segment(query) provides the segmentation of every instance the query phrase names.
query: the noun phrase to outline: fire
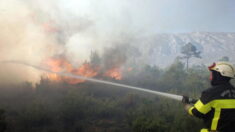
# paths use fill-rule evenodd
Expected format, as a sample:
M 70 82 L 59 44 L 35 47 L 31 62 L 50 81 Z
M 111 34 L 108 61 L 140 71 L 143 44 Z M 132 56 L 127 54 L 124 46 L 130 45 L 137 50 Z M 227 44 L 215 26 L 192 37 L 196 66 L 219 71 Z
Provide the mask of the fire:
M 98 76 L 102 78 L 103 77 L 109 77 L 116 80 L 121 80 L 122 78 L 122 73 L 121 66 L 116 66 L 116 67 L 104 70 L 98 66 L 94 67 L 95 66 L 91 66 L 91 64 L 87 62 L 78 67 L 74 67 L 68 60 L 63 57 L 59 57 L 57 58 L 51 58 L 46 60 L 43 64 L 47 66 L 51 71 L 56 72 L 62 72 L 69 73 L 85 77 L 94 77 Z M 85 80 L 70 78 L 72 77 L 66 77 L 51 73 L 47 73 L 49 74 L 46 74 L 48 79 L 53 81 L 64 82 L 71 84 L 76 84 L 80 83 L 85 82 Z M 133 68 L 128 68 L 127 71 L 131 71 L 132 69 Z
M 113 78 L 117 80 L 121 80 L 122 78 L 122 76 L 120 68 L 115 68 L 108 70 L 105 74 L 105 76 Z
M 91 69 L 93 68 L 89 65 L 91 64 L 85 63 L 84 64 L 77 68 L 78 69 L 74 69 L 69 73 L 71 73 L 82 76 L 88 77 L 92 77 L 96 76 L 98 72 L 97 73 L 96 69 Z M 71 84 L 75 84 L 85 82 L 85 80 L 76 79 L 72 78 L 67 78 L 67 82 Z
M 49 68 L 54 72 L 61 72 L 65 70 L 67 71 L 71 71 L 73 68 L 71 64 L 66 60 L 64 59 L 54 58 L 54 59 L 52 58 L 50 59 L 49 59 L 45 62 L 48 67 Z
M 66 59 L 56 58 L 52 58 L 45 61 L 45 63 L 48 67 L 48 68 L 54 72 L 62 72 L 71 73 L 77 75 L 88 77 L 93 77 L 97 75 L 97 73 L 96 69 L 92 69 L 92 68 L 88 63 L 84 63 L 84 64 L 77 68 L 74 68 Z M 86 81 L 84 80 L 71 78 L 69 77 L 63 77 L 56 74 L 50 73 L 48 73 L 47 76 L 50 80 L 55 81 L 63 81 L 71 84 L 75 84 L 80 83 Z

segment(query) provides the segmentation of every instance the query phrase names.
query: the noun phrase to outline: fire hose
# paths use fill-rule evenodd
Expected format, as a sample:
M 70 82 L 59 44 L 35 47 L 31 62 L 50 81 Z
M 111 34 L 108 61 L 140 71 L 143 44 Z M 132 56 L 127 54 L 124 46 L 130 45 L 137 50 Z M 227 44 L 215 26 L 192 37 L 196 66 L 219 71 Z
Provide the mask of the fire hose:
M 38 66 L 34 65 L 21 61 L 0 61 L 0 63 L 8 63 L 19 64 L 30 67 L 35 68 L 35 69 L 50 73 L 57 74 L 57 75 L 69 77 L 78 79 L 85 80 L 92 82 L 104 84 L 115 86 L 122 87 L 130 89 L 139 91 L 153 94 L 164 97 L 172 99 L 178 101 L 182 101 L 184 103 L 195 103 L 195 100 L 186 96 L 179 95 L 163 92 L 156 91 L 143 88 L 129 85 L 113 82 L 102 80 L 97 79 L 83 76 L 73 74 L 69 73 L 61 72 L 55 72 L 45 68 Z

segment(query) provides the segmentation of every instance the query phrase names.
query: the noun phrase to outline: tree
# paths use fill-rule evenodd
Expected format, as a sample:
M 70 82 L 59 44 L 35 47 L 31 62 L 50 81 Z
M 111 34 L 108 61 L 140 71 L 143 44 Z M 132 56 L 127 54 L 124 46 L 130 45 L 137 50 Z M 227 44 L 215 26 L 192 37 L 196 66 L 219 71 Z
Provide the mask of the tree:
M 101 62 L 101 59 L 99 55 L 96 51 L 92 51 L 90 57 L 90 62 L 93 67 L 95 67 L 100 66 Z
M 201 55 L 201 51 L 198 51 L 196 47 L 197 46 L 195 46 L 191 43 L 190 42 L 185 45 L 181 47 L 181 53 L 185 55 L 184 56 L 180 58 L 182 59 L 186 59 L 186 67 L 188 71 L 189 59 L 193 57 L 200 58 L 201 58 L 200 53 Z

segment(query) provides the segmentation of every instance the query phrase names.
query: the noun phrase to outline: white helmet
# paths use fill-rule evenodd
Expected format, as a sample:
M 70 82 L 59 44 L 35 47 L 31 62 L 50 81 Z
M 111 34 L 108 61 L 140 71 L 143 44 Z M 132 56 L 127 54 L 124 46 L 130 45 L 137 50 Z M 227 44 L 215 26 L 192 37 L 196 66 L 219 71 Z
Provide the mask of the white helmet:
M 208 70 L 213 70 L 218 72 L 223 76 L 233 78 L 235 78 L 235 69 L 233 65 L 227 62 L 215 62 L 217 63 L 212 63 L 214 64 L 208 67 L 210 69 Z

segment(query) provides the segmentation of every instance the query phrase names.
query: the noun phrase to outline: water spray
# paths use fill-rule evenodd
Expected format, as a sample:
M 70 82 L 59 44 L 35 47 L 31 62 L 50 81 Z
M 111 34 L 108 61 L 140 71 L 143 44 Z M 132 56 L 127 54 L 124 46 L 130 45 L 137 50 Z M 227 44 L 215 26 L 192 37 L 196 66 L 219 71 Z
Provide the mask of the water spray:
M 44 71 L 50 73 L 57 74 L 57 75 L 69 77 L 83 80 L 87 80 L 87 81 L 99 83 L 104 84 L 115 86 L 122 87 L 130 89 L 139 91 L 153 94 L 164 97 L 170 98 L 178 101 L 182 101 L 183 97 L 184 96 L 173 94 L 163 92 L 155 91 L 139 87 L 132 86 L 124 84 L 118 83 L 107 81 L 97 79 L 83 76 L 81 76 L 69 73 L 61 72 L 55 72 L 45 68 L 38 66 L 26 63 L 27 62 L 19 61 L 0 61 L 0 63 L 9 63 L 20 64 L 26 66 L 28 66 L 34 68 L 38 70 Z

